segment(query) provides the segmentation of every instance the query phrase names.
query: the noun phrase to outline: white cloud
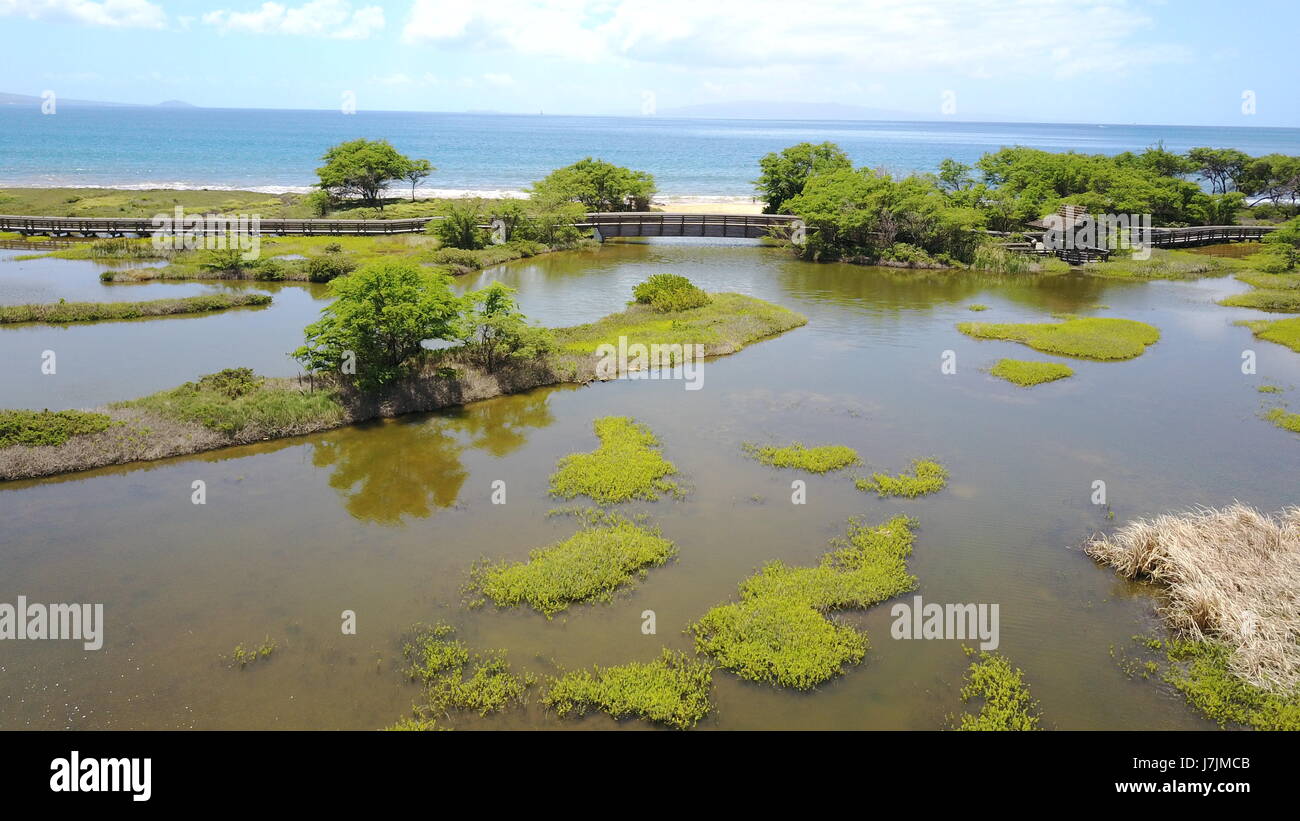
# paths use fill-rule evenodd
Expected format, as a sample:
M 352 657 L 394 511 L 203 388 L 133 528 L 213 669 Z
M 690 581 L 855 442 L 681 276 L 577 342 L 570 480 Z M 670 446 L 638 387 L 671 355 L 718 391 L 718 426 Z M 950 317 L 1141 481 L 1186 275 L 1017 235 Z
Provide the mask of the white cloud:
M 260 34 L 281 34 L 326 37 L 338 39 L 365 39 L 384 28 L 386 20 L 381 6 L 365 6 L 354 10 L 349 0 L 310 0 L 301 6 L 289 7 L 276 2 L 265 2 L 255 11 L 242 12 L 223 9 L 205 13 L 201 20 L 206 24 L 215 26 L 226 32 L 240 32 Z
M 430 42 L 579 60 L 621 59 L 627 62 L 733 71 L 788 66 L 882 73 L 940 71 L 980 79 L 1051 72 L 1058 77 L 1074 76 L 1083 71 L 1124 72 L 1147 65 L 1189 59 L 1185 51 L 1153 42 L 1150 16 L 1124 0 L 970 0 L 960 3 L 920 0 L 730 0 L 497 0 L 471 5 L 461 0 L 415 0 L 402 32 L 405 42 Z M 1086 55 L 1074 56 L 1079 42 L 1087 42 Z
M 104 0 L 97 2 L 90 0 L 0 0 L 0 17 L 17 16 L 32 20 L 81 23 L 87 25 L 115 28 L 163 28 L 166 24 L 166 13 L 160 6 L 146 0 Z

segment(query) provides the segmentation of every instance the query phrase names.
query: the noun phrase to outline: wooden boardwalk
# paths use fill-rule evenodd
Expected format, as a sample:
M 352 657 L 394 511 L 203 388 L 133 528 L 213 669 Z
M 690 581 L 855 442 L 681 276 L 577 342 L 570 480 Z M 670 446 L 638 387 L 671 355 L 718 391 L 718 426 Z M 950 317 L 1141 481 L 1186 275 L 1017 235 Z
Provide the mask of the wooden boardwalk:
M 783 215 L 682 214 L 657 212 L 588 213 L 579 227 L 598 231 L 601 238 L 665 236 L 678 237 L 759 238 L 768 236 L 772 227 L 790 225 L 797 218 Z M 170 223 L 160 224 L 151 218 L 101 218 L 0 215 L 0 232 L 57 237 L 147 236 L 171 230 Z M 407 218 L 387 220 L 259 219 L 256 230 L 264 235 L 379 235 L 423 232 L 432 218 Z M 224 223 L 219 218 L 201 222 L 193 231 L 197 233 L 226 233 L 234 228 L 234 223 Z

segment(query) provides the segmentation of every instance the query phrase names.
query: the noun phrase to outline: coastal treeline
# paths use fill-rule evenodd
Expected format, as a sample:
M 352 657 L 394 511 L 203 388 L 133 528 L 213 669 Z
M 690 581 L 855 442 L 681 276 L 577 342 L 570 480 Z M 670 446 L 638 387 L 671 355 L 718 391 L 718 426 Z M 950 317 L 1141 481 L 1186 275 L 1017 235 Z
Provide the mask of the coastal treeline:
M 809 230 L 802 252 L 812 259 L 861 258 L 907 262 L 974 262 L 984 231 L 1016 233 L 1028 223 L 1067 204 L 1082 206 L 1090 213 L 1150 214 L 1154 226 L 1232 225 L 1245 213 L 1255 220 L 1293 217 L 1300 212 L 1300 157 L 1275 154 L 1255 158 L 1234 149 L 1197 148 L 1180 155 L 1157 144 L 1140 153 L 1126 152 L 1113 156 L 1072 152 L 1056 153 L 1018 146 L 987 153 L 972 165 L 944 159 L 936 173 L 896 176 L 878 168 L 854 167 L 846 152 L 830 142 L 818 144 L 802 143 L 762 157 L 755 185 L 768 213 L 787 213 L 802 217 Z

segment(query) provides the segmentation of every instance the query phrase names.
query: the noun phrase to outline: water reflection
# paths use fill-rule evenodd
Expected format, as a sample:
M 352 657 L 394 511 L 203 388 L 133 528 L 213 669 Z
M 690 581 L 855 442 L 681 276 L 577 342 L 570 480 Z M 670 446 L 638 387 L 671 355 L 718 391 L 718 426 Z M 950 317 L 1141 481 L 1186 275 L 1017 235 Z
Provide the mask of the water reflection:
M 472 410 L 462 408 L 443 414 L 417 415 L 373 422 L 335 431 L 312 440 L 314 466 L 331 469 L 328 483 L 343 498 L 347 512 L 359 520 L 386 525 L 401 525 L 404 517 L 427 518 L 438 510 L 454 506 L 468 475 L 461 458 L 466 449 L 480 449 L 500 459 L 524 445 L 532 431 L 550 426 L 555 420 L 548 403 L 553 389 L 540 390 L 476 403 Z

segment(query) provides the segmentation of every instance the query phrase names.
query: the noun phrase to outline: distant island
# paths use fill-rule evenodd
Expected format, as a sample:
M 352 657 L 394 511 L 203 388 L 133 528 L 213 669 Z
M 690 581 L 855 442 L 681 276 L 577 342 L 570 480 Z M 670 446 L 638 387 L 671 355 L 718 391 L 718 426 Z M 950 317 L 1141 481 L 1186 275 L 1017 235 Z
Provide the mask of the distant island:
M 145 104 L 122 103 L 66 98 L 59 96 L 56 103 L 61 106 L 72 106 L 126 108 L 162 107 L 173 108 L 197 108 L 193 104 L 179 100 L 168 100 L 152 106 Z M 40 106 L 44 100 L 41 96 L 0 92 L 0 106 Z

